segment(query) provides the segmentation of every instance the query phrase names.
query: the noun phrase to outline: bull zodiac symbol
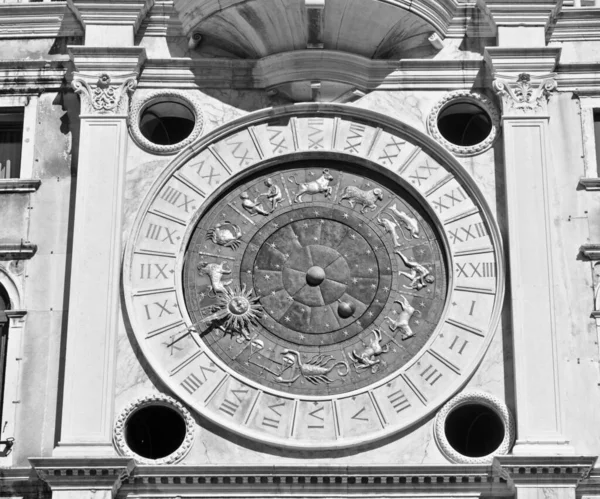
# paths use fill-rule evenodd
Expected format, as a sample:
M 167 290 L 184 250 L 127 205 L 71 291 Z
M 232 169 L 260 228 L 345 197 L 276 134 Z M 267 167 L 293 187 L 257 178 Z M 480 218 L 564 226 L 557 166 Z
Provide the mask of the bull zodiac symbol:
M 332 188 L 329 184 L 334 180 L 333 176 L 330 174 L 328 169 L 324 169 L 322 175 L 318 178 L 316 180 L 304 183 L 298 183 L 296 180 L 296 175 L 289 175 L 289 181 L 295 183 L 299 186 L 299 190 L 295 195 L 294 203 L 301 203 L 303 194 L 310 194 L 312 195 L 322 193 L 327 197 L 331 196 L 332 192 Z

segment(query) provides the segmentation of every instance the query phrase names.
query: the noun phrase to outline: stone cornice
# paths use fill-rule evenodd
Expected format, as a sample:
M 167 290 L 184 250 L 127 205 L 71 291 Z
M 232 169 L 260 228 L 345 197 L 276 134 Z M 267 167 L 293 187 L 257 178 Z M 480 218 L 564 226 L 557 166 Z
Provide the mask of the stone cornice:
M 497 26 L 549 26 L 561 3 L 554 0 L 530 0 L 518 2 L 507 0 L 487 0 L 486 3 Z
M 27 38 L 42 38 L 83 36 L 83 26 L 69 8 L 67 1 L 54 1 L 52 2 L 28 3 L 16 3 L 0 4 L 0 39 Z
M 84 25 L 131 25 L 136 32 L 148 12 L 154 3 L 154 0 L 69 0 L 78 17 Z
M 494 73 L 520 73 L 524 72 L 532 74 L 540 73 L 544 74 L 552 72 L 556 69 L 561 52 L 561 47 L 520 48 L 516 47 L 486 47 L 484 55 L 485 59 Z
M 512 486 L 525 486 L 529 485 L 538 487 L 551 486 L 576 486 L 588 477 L 597 459 L 597 456 L 511 456 L 495 456 L 492 467 Z
M 84 73 L 99 73 L 104 72 L 110 74 L 139 73 L 146 60 L 146 53 L 144 47 L 102 47 L 80 46 L 69 46 L 68 51 L 75 70 Z
M 596 41 L 600 40 L 600 8 L 564 8 L 557 16 L 554 24 L 550 30 L 549 37 L 549 42 L 564 41 Z
M 110 490 L 114 496 L 124 480 L 129 476 L 135 465 L 132 458 L 28 458 L 40 480 L 48 484 L 53 492 L 60 490 L 70 490 L 93 489 Z
M 19 243 L 0 243 L 0 260 L 20 260 L 29 259 L 33 257 L 37 251 L 37 245 L 31 243 L 27 241 L 22 241 Z
M 600 260 L 600 244 L 596 243 L 589 243 L 581 246 L 580 249 L 580 253 L 584 256 L 590 260 L 595 261 Z

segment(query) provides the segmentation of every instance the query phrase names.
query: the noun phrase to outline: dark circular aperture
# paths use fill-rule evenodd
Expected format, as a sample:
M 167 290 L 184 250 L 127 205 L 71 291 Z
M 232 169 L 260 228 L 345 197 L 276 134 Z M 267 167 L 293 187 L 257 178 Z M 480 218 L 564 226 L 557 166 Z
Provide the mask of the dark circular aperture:
M 440 112 L 437 123 L 439 131 L 444 138 L 454 145 L 463 146 L 471 146 L 483 142 L 488 136 L 492 130 L 492 122 L 490 116 L 480 107 L 472 103 L 466 102 L 459 102 L 446 107 Z
M 131 415 L 126 424 L 125 431 L 125 440 L 130 449 L 138 455 L 148 459 L 161 459 L 171 454 L 179 448 L 185 439 L 186 427 L 183 417 L 176 411 L 168 407 L 157 405 L 153 405 L 139 409 Z
M 488 407 L 480 404 L 466 404 L 458 407 L 447 416 L 445 426 L 445 435 L 451 446 L 459 453 L 465 456 L 475 458 L 489 455 L 495 451 L 501 444 L 504 438 L 505 430 L 502 420 L 496 412 Z
M 177 102 L 169 101 L 167 102 L 159 102 L 148 107 L 141 113 L 139 128 L 144 137 L 155 144 L 162 145 L 171 145 L 179 143 L 188 137 L 191 133 L 195 124 L 195 120 L 193 112 L 186 106 Z

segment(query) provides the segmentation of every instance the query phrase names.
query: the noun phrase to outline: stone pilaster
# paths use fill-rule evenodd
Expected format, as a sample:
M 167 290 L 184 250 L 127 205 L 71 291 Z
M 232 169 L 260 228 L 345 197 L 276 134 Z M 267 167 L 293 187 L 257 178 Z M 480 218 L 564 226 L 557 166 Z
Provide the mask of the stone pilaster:
M 536 74 L 524 71 L 528 57 L 519 59 L 519 53 L 501 48 L 492 48 L 486 54 L 494 69 L 502 68 L 506 74 L 495 74 L 493 85 L 502 102 L 502 122 L 503 126 L 511 288 L 517 431 L 517 438 L 513 454 L 545 455 L 570 454 L 572 449 L 563 430 L 558 367 L 556 316 L 558 305 L 555 301 L 555 265 L 552 202 L 549 194 L 554 172 L 548 129 L 549 116 L 548 105 L 556 86 L 553 73 L 549 73 L 554 67 L 559 54 L 555 49 L 536 49 L 541 52 Z
M 123 190 L 127 140 L 127 113 L 129 94 L 135 87 L 139 69 L 145 54 L 141 48 L 112 49 L 103 55 L 96 49 L 72 48 L 71 54 L 77 70 L 82 67 L 86 71 L 73 73 L 73 86 L 81 99 L 81 121 L 73 239 L 66 354 L 62 412 L 59 444 L 55 451 L 57 456 L 105 456 L 114 454 L 112 436 L 115 347 L 119 317 L 119 295 L 122 224 Z M 103 63 L 94 68 L 89 50 Z M 116 71 L 107 64 L 110 55 L 115 61 Z

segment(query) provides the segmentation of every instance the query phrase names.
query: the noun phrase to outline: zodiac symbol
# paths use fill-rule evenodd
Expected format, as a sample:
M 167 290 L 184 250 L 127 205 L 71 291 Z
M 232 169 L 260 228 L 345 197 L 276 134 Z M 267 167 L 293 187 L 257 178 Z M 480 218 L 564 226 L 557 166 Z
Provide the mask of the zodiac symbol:
M 271 213 L 264 209 L 261 202 L 260 204 L 258 200 L 261 196 L 260 194 L 254 201 L 250 199 L 249 195 L 246 190 L 239 195 L 242 200 L 242 206 L 251 216 L 260 215 L 267 216 Z
M 409 231 L 412 238 L 419 238 L 419 227 L 416 219 L 408 215 L 404 212 L 397 209 L 396 204 L 395 204 L 388 208 L 400 219 L 400 221 L 404 224 L 404 228 Z
M 378 329 L 373 329 L 373 338 L 357 353 L 355 349 L 351 354 L 351 356 L 354 362 L 354 366 L 357 371 L 371 367 L 371 373 L 377 372 L 378 366 L 380 359 L 376 358 L 378 356 L 389 351 L 389 345 L 380 346 L 380 343 L 382 339 L 382 332 Z
M 410 326 L 409 322 L 412 316 L 416 312 L 421 315 L 421 312 L 410 305 L 407 299 L 401 294 L 401 300 L 395 300 L 394 303 L 399 303 L 403 310 L 399 314 L 399 320 L 395 321 L 387 316 L 383 319 L 390 321 L 389 329 L 394 332 L 399 328 L 402 334 L 402 341 L 415 335 Z
M 298 203 L 302 202 L 302 196 L 305 194 L 310 194 L 312 195 L 320 193 L 325 193 L 325 197 L 329 197 L 332 193 L 332 188 L 329 184 L 334 180 L 328 169 L 324 169 L 322 175 L 316 180 L 304 183 L 298 183 L 296 180 L 296 175 L 292 175 L 288 178 L 290 182 L 295 182 L 299 186 L 299 190 L 295 195 L 294 203 Z
M 385 228 L 387 232 L 391 233 L 394 241 L 394 246 L 401 246 L 402 243 L 399 236 L 397 231 L 398 229 L 398 224 L 395 222 L 386 218 L 382 219 L 378 217 L 376 221 Z
M 285 349 L 283 352 L 283 362 L 287 365 L 276 379 L 278 383 L 291 385 L 301 376 L 314 385 L 321 383 L 332 383 L 333 381 L 327 376 L 333 369 L 337 367 L 337 372 L 339 376 L 346 376 L 349 371 L 348 363 L 341 361 L 328 365 L 335 358 L 330 355 L 317 354 L 306 362 L 302 362 L 299 351 Z M 283 379 L 281 375 L 282 373 L 297 364 L 300 371 L 297 375 L 289 379 Z
M 231 274 L 231 269 L 227 268 L 227 262 L 222 262 L 221 264 L 213 263 L 201 262 L 198 266 L 199 275 L 207 275 L 210 279 L 212 290 L 214 294 L 226 292 L 225 286 L 231 285 L 232 280 L 222 281 L 223 275 Z
M 419 290 L 434 282 L 435 280 L 434 276 L 430 274 L 429 270 L 415 261 L 411 261 L 399 251 L 397 249 L 395 252 L 402 260 L 405 266 L 409 268 L 411 272 L 400 271 L 399 274 L 406 277 L 411 281 L 409 286 L 403 285 L 404 288 L 410 289 Z
M 205 323 L 224 320 L 224 330 L 234 333 L 238 335 L 237 340 L 240 344 L 244 339 L 250 341 L 249 328 L 250 324 L 254 324 L 261 313 L 262 306 L 258 303 L 259 297 L 253 296 L 253 290 L 247 291 L 244 285 L 241 290 L 228 288 L 223 288 L 223 292 L 219 296 L 219 302 L 214 306 L 217 310 L 209 316 L 203 318 L 200 322 Z
M 266 193 L 262 193 L 255 199 L 257 200 L 262 197 L 266 197 L 271 203 L 271 213 L 277 208 L 279 204 L 283 202 L 283 195 L 280 188 L 275 184 L 273 182 L 271 178 L 267 178 L 264 183 L 268 190 Z
M 242 236 L 242 232 L 239 226 L 228 221 L 223 221 L 225 222 L 218 223 L 212 228 L 207 231 L 207 239 L 210 239 L 214 243 L 223 246 L 232 248 L 235 252 L 241 243 L 240 240 Z
M 347 186 L 344 191 L 342 196 L 339 201 L 339 205 L 343 200 L 347 200 L 352 208 L 354 208 L 355 204 L 359 204 L 363 206 L 361 210 L 361 214 L 364 214 L 368 211 L 374 211 L 377 207 L 376 202 L 383 199 L 383 190 L 379 188 L 375 188 L 368 191 L 363 190 L 355 186 Z

